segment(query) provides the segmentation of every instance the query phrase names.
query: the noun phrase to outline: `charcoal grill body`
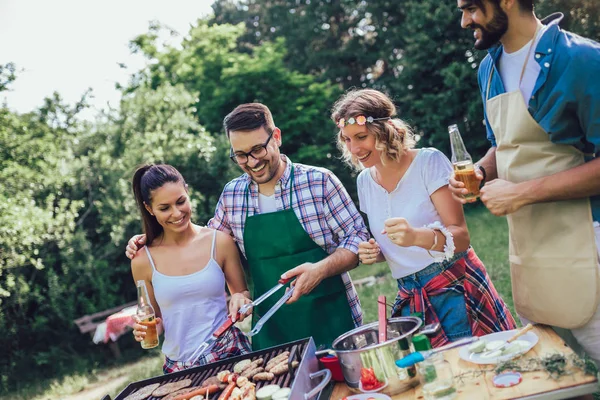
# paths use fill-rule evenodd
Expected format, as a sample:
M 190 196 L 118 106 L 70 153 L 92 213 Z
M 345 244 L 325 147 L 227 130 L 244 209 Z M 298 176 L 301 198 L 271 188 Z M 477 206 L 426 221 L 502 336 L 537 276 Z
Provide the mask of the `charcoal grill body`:
M 285 351 L 291 351 L 287 362 L 290 366 L 289 372 L 270 381 L 257 382 L 256 386 L 257 390 L 266 385 L 277 384 L 283 387 L 291 387 L 290 400 L 297 400 L 318 399 L 321 391 L 328 383 L 331 375 L 329 370 L 320 370 L 317 358 L 315 354 L 316 350 L 314 340 L 310 337 L 244 355 L 231 358 L 213 363 L 184 370 L 131 383 L 116 396 L 114 400 L 122 400 L 142 387 L 155 383 L 166 383 L 175 382 L 187 378 L 192 380 L 192 386 L 200 386 L 203 381 L 209 377 L 216 376 L 218 372 L 225 370 L 233 371 L 233 366 L 238 362 L 245 359 L 255 360 L 262 357 L 265 364 L 271 359 Z M 298 361 L 300 365 L 296 369 L 291 368 L 291 361 Z M 211 400 L 219 398 L 220 391 L 212 396 Z M 150 396 L 147 400 L 158 400 L 162 398 Z M 110 400 L 109 396 L 105 396 L 105 400 Z

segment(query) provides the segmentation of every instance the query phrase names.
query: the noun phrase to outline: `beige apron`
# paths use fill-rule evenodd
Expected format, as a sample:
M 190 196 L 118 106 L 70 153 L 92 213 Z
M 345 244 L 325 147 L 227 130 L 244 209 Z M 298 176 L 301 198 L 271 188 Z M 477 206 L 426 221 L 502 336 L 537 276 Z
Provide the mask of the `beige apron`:
M 600 300 L 600 281 L 597 252 L 589 198 L 575 200 L 541 203 L 525 206 L 508 216 L 509 236 L 509 254 L 514 304 L 518 314 L 532 321 L 570 329 L 580 327 L 590 320 L 597 308 Z M 487 117 L 497 140 L 496 161 L 499 178 L 515 183 L 526 181 L 568 170 L 584 163 L 584 154 L 572 146 L 552 143 L 549 136 L 531 116 L 519 89 L 488 99 L 493 69 L 488 82 L 486 97 Z M 521 74 L 521 80 L 535 40 L 533 40 Z

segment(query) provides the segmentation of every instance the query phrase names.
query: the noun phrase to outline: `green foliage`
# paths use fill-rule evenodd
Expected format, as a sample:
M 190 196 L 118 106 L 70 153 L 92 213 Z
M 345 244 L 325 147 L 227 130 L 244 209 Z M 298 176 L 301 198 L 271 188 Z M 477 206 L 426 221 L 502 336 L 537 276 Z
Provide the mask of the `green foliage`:
M 548 16 L 552 13 L 560 11 L 566 16 L 561 23 L 561 28 L 594 40 L 600 43 L 600 3 L 596 0 L 543 0 L 536 3 L 536 15 L 541 18 Z
M 211 217 L 224 183 L 241 172 L 228 158 L 229 143 L 222 131 L 222 118 L 240 103 L 257 101 L 268 104 L 283 135 L 282 151 L 294 161 L 332 169 L 354 196 L 355 178 L 341 162 L 335 144 L 335 129 L 328 117 L 332 103 L 349 87 L 375 87 L 390 93 L 398 106 L 400 116 L 413 125 L 421 138 L 420 144 L 448 150 L 446 125 L 458 122 L 471 154 L 477 159 L 487 149 L 480 98 L 476 80 L 476 69 L 484 53 L 473 51 L 470 33 L 461 29 L 455 3 L 429 0 L 374 1 L 217 0 L 214 5 L 215 16 L 192 27 L 179 47 L 159 43 L 163 27 L 156 22 L 129 44 L 132 51 L 146 56 L 149 66 L 130 77 L 119 108 L 102 114 L 92 123 L 82 123 L 77 116 L 86 109 L 88 92 L 74 105 L 65 104 L 58 94 L 51 95 L 37 111 L 21 115 L 0 107 L 0 348 L 7 349 L 0 361 L 0 392 L 78 368 L 84 370 L 107 364 L 107 356 L 74 326 L 73 319 L 133 300 L 134 292 L 128 261 L 122 253 L 127 239 L 142 228 L 130 188 L 131 174 L 141 162 L 171 163 L 181 171 L 189 185 L 198 223 L 204 223 Z M 469 221 L 473 243 L 501 294 L 512 307 L 506 259 L 505 224 L 476 207 Z M 539 0 L 536 11 L 540 17 L 556 10 L 566 12 L 563 28 L 596 40 L 600 40 L 600 4 L 593 0 Z M 383 278 L 378 286 L 360 289 L 368 321 L 376 311 L 375 303 L 367 299 L 382 293 L 395 295 L 395 282 L 385 279 L 387 269 L 384 264 L 355 270 L 352 275 L 368 274 Z M 0 92 L 9 90 L 18 73 L 14 63 L 0 65 Z M 128 341 L 132 356 L 143 354 L 138 345 Z
M 143 47 L 152 49 L 145 55 L 153 60 L 151 68 L 138 76 L 128 90 L 132 94 L 143 87 L 154 88 L 160 81 L 183 85 L 187 90 L 199 93 L 196 103 L 197 120 L 212 134 L 221 136 L 223 118 L 239 104 L 251 102 L 263 102 L 271 109 L 276 124 L 283 132 L 283 152 L 296 162 L 317 165 L 330 169 L 350 188 L 355 187 L 354 179 L 338 158 L 333 125 L 329 120 L 329 109 L 341 92 L 339 87 L 325 81 L 319 82 L 314 76 L 292 71 L 285 64 L 287 53 L 285 40 L 266 42 L 259 46 L 250 46 L 244 51 L 237 51 L 237 42 L 244 31 L 243 25 L 212 25 L 201 20 L 192 30 L 179 49 L 168 47 L 159 52 L 153 52 L 159 46 L 154 41 L 159 35 L 153 31 L 134 40 L 136 50 L 143 51 Z M 226 177 L 239 176 L 239 171 L 228 159 L 228 152 L 223 141 L 223 150 L 215 153 L 211 163 L 202 169 L 204 179 L 208 184 L 195 180 L 201 187 L 205 202 L 199 203 L 199 208 L 206 211 L 207 219 L 212 214 Z
M 402 2 L 382 1 L 355 2 L 345 1 L 321 1 L 299 2 L 291 0 L 262 0 L 234 2 L 227 0 L 218 0 L 213 6 L 215 13 L 213 23 L 246 23 L 247 33 L 239 38 L 238 45 L 243 49 L 280 38 L 285 38 L 289 56 L 284 60 L 290 68 L 338 83 L 344 88 L 361 87 L 373 87 L 388 93 L 395 101 L 399 109 L 399 116 L 411 124 L 422 139 L 419 145 L 436 147 L 443 151 L 448 151 L 447 126 L 459 121 L 464 136 L 474 157 L 482 156 L 489 146 L 482 123 L 483 117 L 476 77 L 476 69 L 482 55 L 471 50 L 472 38 L 460 25 L 455 3 L 449 2 L 406 0 Z
M 453 123 L 459 123 L 461 132 L 470 151 L 475 158 L 485 153 L 489 145 L 485 137 L 481 102 L 478 90 L 476 73 L 480 55 L 468 49 L 472 44 L 471 34 L 459 27 L 455 3 L 447 2 L 424 2 L 415 0 L 403 2 L 408 17 L 403 26 L 406 31 L 412 33 L 408 37 L 400 59 L 389 66 L 399 71 L 397 79 L 387 80 L 383 83 L 391 93 L 395 94 L 400 116 L 408 120 L 422 138 L 420 145 L 435 147 L 449 154 L 449 144 L 447 126 Z
M 16 78 L 16 68 L 14 63 L 9 63 L 5 64 L 0 64 L 0 92 L 7 90 L 9 86 Z
M 455 1 L 407 0 L 400 2 L 386 0 L 357 2 L 342 0 L 301 2 L 294 0 L 217 0 L 213 5 L 214 15 L 211 24 L 244 23 L 247 31 L 238 38 L 238 48 L 243 51 L 259 44 L 284 37 L 288 55 L 284 62 L 289 68 L 340 84 L 345 89 L 355 87 L 373 87 L 384 91 L 393 97 L 399 108 L 399 115 L 414 127 L 422 139 L 419 146 L 433 146 L 448 153 L 447 125 L 458 123 L 471 155 L 476 159 L 482 156 L 489 147 L 483 124 L 483 111 L 476 78 L 476 71 L 480 61 L 487 53 L 473 50 L 473 40 L 470 32 L 461 28 Z M 600 41 L 600 2 L 592 0 L 538 0 L 535 6 L 539 17 L 561 10 L 566 15 L 561 27 L 589 38 Z
M 123 255 L 123 246 L 132 233 L 139 231 L 140 224 L 130 187 L 130 179 L 137 165 L 147 162 L 165 162 L 177 166 L 184 174 L 195 169 L 199 161 L 207 162 L 214 151 L 213 140 L 196 121 L 193 104 L 197 96 L 182 87 L 166 83 L 153 90 L 143 88 L 123 100 L 120 113 L 106 116 L 93 127 L 78 122 L 75 115 L 86 106 L 84 100 L 73 107 L 64 104 L 58 95 L 49 98 L 41 109 L 32 114 L 17 115 L 3 108 L 0 112 L 0 242 L 0 346 L 11 351 L 0 360 L 1 388 L 19 384 L 14 378 L 28 376 L 25 372 L 33 368 L 39 372 L 35 379 L 69 369 L 72 359 L 91 344 L 88 336 L 82 336 L 72 322 L 75 318 L 133 300 L 134 292 L 128 262 Z M 58 343 L 71 343 L 67 346 L 54 347 Z M 195 202 L 201 196 L 192 191 Z

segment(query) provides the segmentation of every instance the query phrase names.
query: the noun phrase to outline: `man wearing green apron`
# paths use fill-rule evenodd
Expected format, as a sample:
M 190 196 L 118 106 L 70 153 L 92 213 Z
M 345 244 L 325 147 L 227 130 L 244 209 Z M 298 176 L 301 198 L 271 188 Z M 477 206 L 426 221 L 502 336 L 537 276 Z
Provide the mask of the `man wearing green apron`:
M 294 294 L 288 303 L 282 307 L 252 339 L 253 349 L 257 350 L 310 336 L 314 338 L 317 345 L 329 346 L 336 337 L 360 324 L 362 318 L 357 296 L 346 272 L 357 265 L 358 243 L 368 236 L 363 220 L 342 185 L 330 171 L 305 165 L 293 163 L 279 152 L 282 138 L 281 131 L 275 126 L 269 109 L 260 103 L 239 105 L 223 120 L 231 145 L 231 157 L 246 174 L 228 183 L 225 187 L 214 217 L 209 223 L 210 227 L 230 232 L 247 258 L 255 297 L 273 287 L 281 277 L 294 279 Z M 268 311 L 283 293 L 272 296 L 253 310 L 253 324 Z
M 278 151 L 282 140 L 282 132 L 275 126 L 269 109 L 261 103 L 241 104 L 225 118 L 224 125 L 231 144 L 230 158 L 246 173 L 226 184 L 216 208 L 215 216 L 209 221 L 208 226 L 231 234 L 248 261 L 248 269 L 253 285 L 252 297 L 256 298 L 277 284 L 282 277 L 293 278 L 294 293 L 290 300 L 271 317 L 256 336 L 251 337 L 253 349 L 257 350 L 312 336 L 317 346 L 328 346 L 340 335 L 362 324 L 362 313 L 357 295 L 347 271 L 357 266 L 358 243 L 368 240 L 369 235 L 363 220 L 347 192 L 335 175 L 326 169 L 293 163 Z M 253 325 L 265 314 L 284 293 L 283 288 L 253 310 Z M 127 254 L 131 259 L 143 241 L 142 236 L 136 236 L 129 241 Z
M 554 14 L 540 22 L 533 13 L 533 0 L 456 0 L 462 15 L 461 26 L 473 30 L 476 49 L 488 49 L 489 53 L 479 66 L 479 83 L 483 100 L 488 137 L 493 146 L 479 163 L 478 177 L 486 182 L 481 191 L 481 200 L 494 215 L 507 215 L 509 228 L 509 256 L 515 308 L 523 320 L 551 325 L 568 341 L 583 348 L 600 367 L 600 272 L 598 260 L 600 245 L 600 161 L 596 156 L 600 151 L 600 81 L 597 76 L 600 69 L 600 44 L 561 30 L 558 24 L 563 14 Z M 466 192 L 462 183 L 451 178 L 450 188 L 460 201 L 467 202 L 460 196 Z

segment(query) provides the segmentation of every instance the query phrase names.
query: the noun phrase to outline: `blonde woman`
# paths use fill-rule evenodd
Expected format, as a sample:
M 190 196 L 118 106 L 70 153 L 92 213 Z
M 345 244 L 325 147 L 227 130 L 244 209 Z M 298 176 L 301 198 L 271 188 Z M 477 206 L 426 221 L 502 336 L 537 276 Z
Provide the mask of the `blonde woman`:
M 394 316 L 404 316 L 419 312 L 426 323 L 441 322 L 441 328 L 431 342 L 436 347 L 461 338 L 515 328 L 515 322 L 510 312 L 496 291 L 481 261 L 470 246 L 470 239 L 461 204 L 452 197 L 448 184 L 452 171 L 451 163 L 444 154 L 433 148 L 414 149 L 415 142 L 410 127 L 396 116 L 395 106 L 389 97 L 376 90 L 364 89 L 347 92 L 335 103 L 331 117 L 339 129 L 338 143 L 345 160 L 351 167 L 362 170 L 357 179 L 360 210 L 367 215 L 373 238 L 359 245 L 359 259 L 364 264 L 387 261 L 393 276 L 398 282 L 398 293 L 393 310 Z

